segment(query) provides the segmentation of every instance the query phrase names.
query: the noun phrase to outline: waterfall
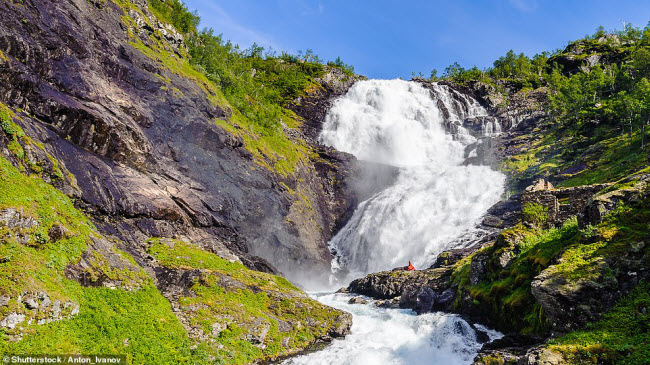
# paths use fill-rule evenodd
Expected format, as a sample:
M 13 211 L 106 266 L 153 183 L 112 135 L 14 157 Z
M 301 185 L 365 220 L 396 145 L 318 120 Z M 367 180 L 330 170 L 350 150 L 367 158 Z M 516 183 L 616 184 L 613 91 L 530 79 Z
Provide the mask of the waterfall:
M 486 111 L 472 98 L 443 85 L 434 85 L 428 89 L 417 83 L 398 80 L 371 80 L 358 82 L 342 97 L 337 100 L 327 115 L 320 138 L 321 142 L 352 154 L 361 159 L 397 167 L 400 173 L 393 184 L 360 204 L 350 220 L 330 242 L 330 248 L 335 254 L 334 268 L 339 270 L 338 281 L 333 285 L 344 286 L 349 280 L 367 273 L 406 265 L 410 259 L 418 268 L 426 268 L 442 250 L 463 244 L 475 231 L 476 223 L 489 207 L 498 201 L 504 185 L 504 176 L 484 166 L 463 166 L 464 149 L 477 140 L 462 125 L 466 118 L 487 116 Z M 476 330 L 481 330 L 490 340 L 501 337 L 499 333 L 477 326 L 472 326 L 458 316 L 441 313 L 429 313 L 417 316 L 410 310 L 378 308 L 370 299 L 368 304 L 349 304 L 350 293 L 311 293 L 322 303 L 353 313 L 352 333 L 344 339 L 335 341 L 324 350 L 286 360 L 285 365 L 377 364 L 469 364 L 482 345 Z M 485 136 L 498 132 L 495 126 L 483 121 L 481 128 Z
M 398 167 L 400 172 L 395 183 L 381 192 L 361 203 L 350 220 L 330 242 L 330 247 L 336 256 L 333 266 L 351 271 L 351 277 L 405 265 L 411 260 L 417 268 L 427 267 L 441 251 L 451 248 L 456 240 L 471 231 L 488 208 L 499 200 L 504 184 L 503 175 L 485 166 L 463 166 L 464 148 L 477 140 L 467 133 L 462 133 L 463 128 L 457 123 L 462 138 L 453 138 L 445 129 L 445 123 L 462 121 L 467 118 L 488 115 L 477 101 L 446 86 L 434 84 L 431 90 L 417 83 L 398 80 L 371 80 L 358 82 L 342 97 L 336 101 L 326 117 L 320 137 L 321 142 L 354 155 L 361 160 L 366 160 Z M 493 124 L 482 128 L 486 134 L 498 132 Z

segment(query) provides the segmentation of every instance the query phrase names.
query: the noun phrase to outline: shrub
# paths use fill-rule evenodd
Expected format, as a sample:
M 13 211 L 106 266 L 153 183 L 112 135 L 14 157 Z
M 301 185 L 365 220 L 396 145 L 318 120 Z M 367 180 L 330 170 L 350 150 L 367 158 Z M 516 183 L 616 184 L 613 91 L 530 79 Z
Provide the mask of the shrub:
M 523 220 L 537 227 L 541 227 L 547 222 L 548 218 L 547 208 L 540 204 L 536 203 L 528 203 L 524 205 L 522 210 Z

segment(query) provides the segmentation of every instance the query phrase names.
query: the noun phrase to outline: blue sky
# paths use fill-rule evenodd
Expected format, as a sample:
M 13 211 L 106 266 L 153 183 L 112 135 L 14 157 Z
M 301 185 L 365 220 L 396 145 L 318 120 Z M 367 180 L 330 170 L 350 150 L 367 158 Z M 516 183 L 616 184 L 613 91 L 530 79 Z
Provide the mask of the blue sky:
M 413 71 L 428 74 L 436 67 L 440 76 L 445 67 L 456 61 L 465 67 L 477 66 L 484 69 L 510 49 L 530 55 L 546 50 L 562 48 L 571 40 L 593 33 L 599 24 L 608 29 L 621 29 L 623 20 L 644 28 L 650 19 L 650 0 L 629 1 L 489 0 L 480 1 L 458 0 L 437 1 L 431 0 L 376 0 L 372 1 L 350 0 L 184 0 L 190 9 L 197 10 L 202 19 L 201 27 L 209 27 L 246 49 L 254 42 L 266 47 L 295 53 L 299 50 L 311 49 L 324 60 L 331 60 L 339 56 L 347 63 L 354 65 L 357 72 L 372 78 L 410 78 Z

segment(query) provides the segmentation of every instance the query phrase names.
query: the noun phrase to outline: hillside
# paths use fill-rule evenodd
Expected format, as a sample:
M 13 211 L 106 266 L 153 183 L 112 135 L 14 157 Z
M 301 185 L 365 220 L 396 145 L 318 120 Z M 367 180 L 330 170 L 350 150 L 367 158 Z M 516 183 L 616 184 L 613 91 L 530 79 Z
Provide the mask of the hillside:
M 648 215 L 650 150 L 648 146 L 648 56 L 650 52 L 650 27 L 643 30 L 629 27 L 625 32 L 607 35 L 600 30 L 593 36 L 570 43 L 564 50 L 530 58 L 510 52 L 487 70 L 465 69 L 456 64 L 449 67 L 442 80 L 434 80 L 474 96 L 490 109 L 491 115 L 480 120 L 464 120 L 462 126 L 471 130 L 489 121 L 499 123 L 504 133 L 482 139 L 470 148 L 477 152 L 467 157 L 467 164 L 491 164 L 508 175 L 508 200 L 491 208 L 481 224 L 490 234 L 479 239 L 473 248 L 444 252 L 430 269 L 419 271 L 394 271 L 371 274 L 350 284 L 348 291 L 382 299 L 385 306 L 415 309 L 418 313 L 443 310 L 462 314 L 474 321 L 496 327 L 508 335 L 485 346 L 475 360 L 476 364 L 599 363 L 643 364 L 648 360 L 650 348 L 647 333 L 648 284 L 650 259 Z M 419 78 L 415 80 L 426 85 L 433 81 Z
M 325 243 L 363 195 L 350 184 L 365 168 L 352 157 L 314 144 L 302 118 L 284 105 L 301 95 L 312 96 L 311 109 L 294 106 L 294 110 L 317 117 L 331 96 L 342 93 L 356 79 L 342 63 L 331 66 L 299 61 L 288 55 L 271 59 L 243 55 L 216 37 L 195 31 L 198 19 L 176 1 L 2 1 L 3 22 L 0 26 L 0 193 L 1 337 L 0 351 L 7 353 L 124 353 L 130 363 L 244 363 L 286 356 L 346 334 L 351 324 L 349 315 L 317 303 L 277 273 L 304 282 L 326 279 L 331 257 Z M 304 265 L 314 268 L 312 277 L 297 269 Z M 230 59 L 227 65 L 215 65 L 211 60 Z M 247 67 L 250 78 L 237 76 Z
M 310 51 L 299 55 L 272 52 L 256 45 L 243 50 L 209 29 L 198 30 L 199 17 L 178 0 L 17 0 L 0 2 L 0 235 L 0 350 L 1 354 L 90 353 L 122 354 L 130 364 L 226 364 L 269 363 L 321 349 L 352 331 L 352 315 L 311 298 L 300 286 L 319 289 L 331 283 L 334 253 L 327 243 L 349 222 L 360 203 L 383 192 L 401 177 L 400 167 L 365 161 L 323 145 L 318 139 L 330 107 L 364 79 L 340 59 L 326 63 Z M 559 50 L 530 57 L 510 51 L 485 71 L 453 64 L 441 75 L 368 87 L 359 109 L 375 113 L 372 96 L 390 88 L 425 99 L 433 116 L 440 111 L 440 144 L 470 135 L 473 141 L 459 150 L 459 167 L 483 169 L 494 179 L 496 202 L 502 189 L 495 169 L 507 176 L 502 201 L 489 208 L 471 235 L 456 242 L 461 247 L 440 253 L 431 267 L 410 271 L 401 268 L 371 274 L 353 281 L 342 294 L 353 296 L 345 303 L 373 308 L 407 308 L 418 314 L 441 312 L 458 314 L 470 323 L 458 331 L 475 334 L 477 345 L 469 360 L 490 337 L 476 322 L 503 332 L 503 338 L 485 344 L 473 362 L 480 364 L 645 364 L 650 356 L 648 325 L 650 262 L 650 28 L 628 28 L 609 34 L 602 29 Z M 454 120 L 449 116 L 470 115 L 464 108 L 485 109 L 485 114 Z M 377 242 L 360 237 L 362 249 L 379 247 Z M 440 196 L 444 204 L 458 204 L 454 196 Z M 413 121 L 429 118 L 412 109 Z M 379 143 L 392 138 L 377 133 Z M 397 216 L 395 224 L 410 227 Z

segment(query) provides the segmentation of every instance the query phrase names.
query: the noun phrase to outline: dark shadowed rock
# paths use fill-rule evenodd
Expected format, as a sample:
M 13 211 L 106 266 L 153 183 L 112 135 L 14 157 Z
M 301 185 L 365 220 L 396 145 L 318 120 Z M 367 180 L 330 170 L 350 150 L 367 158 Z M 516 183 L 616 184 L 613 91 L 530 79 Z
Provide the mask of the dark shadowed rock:
M 367 304 L 368 302 L 364 298 L 360 297 L 352 297 L 354 298 L 350 298 L 348 301 L 349 304 Z
M 394 270 L 370 274 L 363 278 L 355 280 L 348 285 L 348 291 L 354 293 L 365 295 L 377 299 L 387 300 L 375 304 L 381 307 L 394 307 L 396 303 L 400 308 L 408 308 L 420 313 L 443 310 L 449 310 L 455 298 L 455 293 L 451 287 L 449 280 L 452 270 L 448 267 L 420 270 Z

